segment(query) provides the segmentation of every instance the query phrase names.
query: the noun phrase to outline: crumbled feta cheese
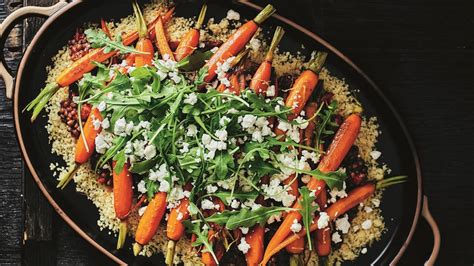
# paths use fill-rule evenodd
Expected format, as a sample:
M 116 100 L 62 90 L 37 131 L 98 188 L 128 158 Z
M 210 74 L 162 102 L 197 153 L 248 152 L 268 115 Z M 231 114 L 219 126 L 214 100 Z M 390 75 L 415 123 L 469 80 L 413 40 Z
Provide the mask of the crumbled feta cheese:
M 189 124 L 191 125 L 188 125 L 187 129 L 186 136 L 190 136 L 191 137 L 196 136 L 197 132 L 197 127 L 193 124 Z
M 207 134 L 204 134 L 203 133 L 202 138 L 201 140 L 204 145 L 208 145 L 210 144 L 212 140 L 211 136 Z
M 361 225 L 361 227 L 365 230 L 367 230 L 371 228 L 372 226 L 372 220 L 368 219 L 364 221 Z
M 110 147 L 110 145 L 107 140 L 104 136 L 103 134 L 98 134 L 95 139 L 95 146 L 97 153 L 102 154 L 104 154 Z
M 115 135 L 124 136 L 127 124 L 125 118 L 121 118 L 117 120 L 116 120 L 114 128 L 114 133 Z
M 330 197 L 329 202 L 335 203 L 338 198 L 343 198 L 347 197 L 347 194 L 345 190 L 346 188 L 346 184 L 347 183 L 343 182 L 343 188 L 342 190 L 338 190 L 337 188 L 332 189 L 330 192 L 331 199 Z
M 338 243 L 342 242 L 342 239 L 339 233 L 338 232 L 334 232 L 332 235 L 332 239 L 333 243 L 337 244 Z
M 367 252 L 367 248 L 364 247 L 361 251 L 361 254 L 366 254 Z
M 348 215 L 346 214 L 344 217 L 337 219 L 335 223 L 336 225 L 336 229 L 341 231 L 343 234 L 347 234 L 351 225 L 348 219 Z
M 238 246 L 237 246 L 239 250 L 243 252 L 245 255 L 251 247 L 250 246 L 247 242 L 246 243 L 245 237 L 242 237 L 240 242 Z
M 240 227 L 240 229 L 243 234 L 247 234 L 249 230 L 249 228 L 247 227 Z
M 216 192 L 218 189 L 218 187 L 211 184 L 209 185 L 207 185 L 206 188 L 208 194 L 212 194 Z
M 137 184 L 137 188 L 138 192 L 142 193 L 146 193 L 147 191 L 146 187 L 145 186 L 145 182 L 146 181 L 142 180 Z
M 177 220 L 180 221 L 182 220 L 184 216 L 183 213 L 179 212 L 178 211 Z
M 156 155 L 156 149 L 154 145 L 147 145 L 144 150 L 144 153 L 145 159 L 149 160 L 155 157 Z
M 219 121 L 219 125 L 223 127 L 227 126 L 227 124 L 232 120 L 229 117 L 225 116 L 223 116 Z
M 379 207 L 380 205 L 380 200 L 375 198 L 371 200 L 371 201 L 374 206 L 375 207 Z
M 364 210 L 366 213 L 371 213 L 373 210 L 371 207 L 367 206 L 366 207 L 365 205 Z
M 268 220 L 267 221 L 268 224 L 271 224 L 275 222 L 280 222 L 281 218 L 281 214 L 282 216 L 281 212 L 280 214 L 277 214 L 270 216 Z
M 101 127 L 101 121 L 97 119 L 93 119 L 92 121 L 94 129 L 97 130 Z
M 104 118 L 101 124 L 102 128 L 104 129 L 108 129 L 110 126 L 110 122 L 108 118 Z
M 257 38 L 252 38 L 249 43 L 251 49 L 254 51 L 258 52 L 261 46 L 261 41 Z
M 139 208 L 138 212 L 139 216 L 143 216 L 144 212 L 145 213 L 147 206 L 146 206 Z
M 217 209 L 215 210 L 219 209 L 219 205 L 217 204 L 215 204 L 211 201 L 207 199 L 205 199 L 201 201 L 201 208 L 204 210 L 208 210 Z
M 237 209 L 239 207 L 240 203 L 238 200 L 234 199 L 231 201 L 230 207 L 231 205 L 231 208 Z
M 266 96 L 270 97 L 274 97 L 276 92 L 275 91 L 275 87 L 276 86 L 272 85 L 268 87 L 266 92 Z M 278 105 L 277 107 L 279 107 Z
M 370 154 L 370 156 L 375 160 L 376 160 L 380 157 L 382 153 L 379 151 L 373 150 L 375 151 L 371 151 Z
M 237 12 L 231 9 L 227 12 L 227 14 L 226 18 L 229 20 L 240 20 L 240 14 Z
M 185 142 L 184 142 L 182 143 L 182 147 L 179 151 L 183 154 L 189 152 L 189 143 Z
M 290 228 L 290 229 L 293 233 L 297 233 L 301 231 L 302 227 L 302 225 L 297 221 L 299 220 L 295 219 L 294 220 Z
M 318 229 L 322 229 L 328 226 L 329 224 L 330 218 L 327 214 L 326 212 L 320 212 L 320 216 L 317 222 Z
M 253 115 L 247 114 L 246 115 L 242 117 L 242 121 L 241 124 L 242 128 L 246 129 L 247 128 L 253 127 L 256 121 L 257 121 L 257 117 Z
M 196 93 L 193 92 L 193 93 L 188 94 L 184 100 L 183 99 L 183 103 L 192 105 L 196 104 L 198 100 L 197 97 Z
M 106 103 L 103 101 L 101 101 L 98 106 L 98 110 L 101 112 L 105 111 L 106 109 Z
M 226 130 L 224 129 L 219 129 L 221 130 L 216 130 L 215 135 L 220 141 L 226 141 L 227 139 L 228 134 Z

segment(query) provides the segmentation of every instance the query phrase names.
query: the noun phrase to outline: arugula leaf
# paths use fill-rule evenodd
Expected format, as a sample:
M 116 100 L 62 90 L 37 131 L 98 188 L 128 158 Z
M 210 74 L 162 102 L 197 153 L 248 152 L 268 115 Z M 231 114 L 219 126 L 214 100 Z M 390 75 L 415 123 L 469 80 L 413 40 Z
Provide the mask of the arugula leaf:
M 316 123 L 317 127 L 316 125 L 315 136 L 316 142 L 315 146 L 318 147 L 322 142 L 322 138 L 325 136 L 334 134 L 334 131 L 330 130 L 328 126 L 331 126 L 331 120 L 335 113 L 338 105 L 337 101 L 332 101 L 328 106 L 327 104 L 327 109 L 325 109 L 321 112 L 318 115 L 320 119 L 320 122 Z
M 158 157 L 156 157 L 151 159 L 139 162 L 133 163 L 130 168 L 130 172 L 138 174 L 143 174 L 147 172 L 151 169 L 156 165 L 158 161 Z
M 313 219 L 314 212 L 318 210 L 318 206 L 313 204 L 316 198 L 315 196 L 310 196 L 310 192 L 308 188 L 305 186 L 299 189 L 301 197 L 300 203 L 302 207 L 299 211 L 300 212 L 302 216 L 302 220 L 303 224 L 305 227 L 308 241 L 309 249 L 312 250 L 311 238 L 310 233 L 310 227 L 312 223 Z
M 236 192 L 232 193 L 231 191 L 221 191 L 208 195 L 210 196 L 214 196 L 219 198 L 223 201 L 225 205 L 230 205 L 229 199 L 237 199 L 241 201 L 242 202 L 248 200 L 253 200 L 257 198 L 259 194 L 257 191 L 243 192 Z
M 183 223 L 189 233 L 195 234 L 197 238 L 195 242 L 191 245 L 196 246 L 204 245 L 204 249 L 201 251 L 211 253 L 211 254 L 216 262 L 218 262 L 217 258 L 214 252 L 213 251 L 212 244 L 209 242 L 208 237 L 208 229 L 202 229 L 201 222 L 197 221 L 192 222 L 188 220 L 184 221 L 183 222 Z
M 145 187 L 147 190 L 147 197 L 150 202 L 158 191 L 158 186 L 157 182 L 154 181 L 149 179 L 146 179 L 145 182 Z
M 216 167 L 215 170 L 216 175 L 218 179 L 222 180 L 227 178 L 227 173 L 229 172 L 229 168 L 233 168 L 235 165 L 233 156 L 228 153 L 229 152 L 223 151 L 219 151 L 217 155 L 215 156 L 214 161 Z
M 122 53 L 149 54 L 147 53 L 138 51 L 132 47 L 123 45 L 120 36 L 117 36 L 116 40 L 112 40 L 108 37 L 106 33 L 101 30 L 88 29 L 84 31 L 84 32 L 88 41 L 91 45 L 92 48 L 100 48 L 104 47 L 104 53 L 108 53 L 116 50 Z
M 124 165 L 126 161 L 126 158 L 124 150 L 122 150 L 114 156 L 113 159 L 115 162 L 114 171 L 116 174 L 120 174 L 122 172 Z
M 178 62 L 176 66 L 181 70 L 190 72 L 199 69 L 203 66 L 204 66 L 206 60 L 210 59 L 213 54 L 211 51 L 202 52 L 200 51 L 195 51 L 194 53 L 190 55 Z
M 237 211 L 230 211 L 226 210 L 221 213 L 216 213 L 206 219 L 207 222 L 212 222 L 216 223 L 220 225 L 225 225 L 227 229 L 232 230 L 241 227 L 250 227 L 258 223 L 263 225 L 272 215 L 276 215 L 284 211 L 294 210 L 291 208 L 273 206 L 271 207 L 261 207 L 255 210 L 246 209 L 242 209 Z
M 324 180 L 330 189 L 336 188 L 338 189 L 342 189 L 343 187 L 343 183 L 347 176 L 347 175 L 344 171 L 340 169 L 336 171 L 325 173 L 317 169 L 311 170 L 306 170 L 290 168 L 290 169 L 294 170 L 299 173 L 310 175 L 320 180 Z

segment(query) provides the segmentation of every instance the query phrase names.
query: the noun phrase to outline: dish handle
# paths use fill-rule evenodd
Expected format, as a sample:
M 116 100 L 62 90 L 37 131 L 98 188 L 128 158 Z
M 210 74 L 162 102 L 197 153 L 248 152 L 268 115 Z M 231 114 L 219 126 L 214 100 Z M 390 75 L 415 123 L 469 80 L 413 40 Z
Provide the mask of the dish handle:
M 431 255 L 430 256 L 424 265 L 429 266 L 433 266 L 437 258 L 439 252 L 441 239 L 440 236 L 440 232 L 437 224 L 430 212 L 428 204 L 428 197 L 425 195 L 423 200 L 422 215 L 426 220 L 430 226 L 432 230 L 434 238 L 434 243 Z
M 7 16 L 4 21 L 0 25 L 0 49 L 2 52 L 7 38 L 16 21 L 27 17 L 36 16 L 44 16 L 48 17 L 52 15 L 63 7 L 68 4 L 65 0 L 60 0 L 59 2 L 51 6 L 47 7 L 30 6 L 22 7 L 16 10 Z M 14 85 L 14 76 L 11 71 L 5 63 L 4 54 L 0 52 L 0 76 L 4 81 L 6 89 L 6 97 L 10 99 L 12 98 Z

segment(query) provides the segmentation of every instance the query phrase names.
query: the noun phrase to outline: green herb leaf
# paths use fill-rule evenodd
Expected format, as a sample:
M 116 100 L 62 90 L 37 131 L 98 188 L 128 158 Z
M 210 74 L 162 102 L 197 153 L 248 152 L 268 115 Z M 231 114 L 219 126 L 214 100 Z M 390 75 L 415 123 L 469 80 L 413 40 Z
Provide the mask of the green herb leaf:
M 214 163 L 216 167 L 215 172 L 218 179 L 222 180 L 228 178 L 227 173 L 229 172 L 229 168 L 233 168 L 235 165 L 233 156 L 228 153 L 229 152 L 223 151 L 219 151 L 217 155 L 216 155 L 214 159 Z
M 143 174 L 147 172 L 151 169 L 156 165 L 158 161 L 158 157 L 155 157 L 155 158 L 148 160 L 147 160 L 140 162 L 133 163 L 130 168 L 130 172 L 138 174 Z
M 302 216 L 302 220 L 303 224 L 305 227 L 308 241 L 309 249 L 312 250 L 312 243 L 310 235 L 310 227 L 313 220 L 313 218 L 314 212 L 318 210 L 318 206 L 313 204 L 316 198 L 315 196 L 310 196 L 310 192 L 308 188 L 305 186 L 299 189 L 301 197 L 300 203 L 302 207 L 299 211 L 300 212 Z
M 257 191 L 243 192 L 239 192 L 223 191 L 219 191 L 219 192 L 208 195 L 210 196 L 214 196 L 219 198 L 223 201 L 225 205 L 230 205 L 231 202 L 228 201 L 231 199 L 237 199 L 243 202 L 247 200 L 254 200 L 258 197 L 259 193 Z
M 202 52 L 200 51 L 195 51 L 194 53 L 188 56 L 177 63 L 177 67 L 184 71 L 194 71 L 201 68 L 205 63 L 206 60 L 210 59 L 213 54 L 211 51 Z
M 132 46 L 126 46 L 119 40 L 112 40 L 108 37 L 106 33 L 101 30 L 88 29 L 84 31 L 84 32 L 88 41 L 91 45 L 91 47 L 96 48 L 100 48 L 104 47 L 104 52 L 108 53 L 109 52 L 116 50 L 122 53 L 149 54 L 135 50 Z
M 255 210 L 246 209 L 242 209 L 237 211 L 229 211 L 227 210 L 221 213 L 217 213 L 205 219 L 208 222 L 212 222 L 216 223 L 220 225 L 225 225 L 227 229 L 232 230 L 241 227 L 250 227 L 256 224 L 265 224 L 268 219 L 272 216 L 280 213 L 286 211 L 292 210 L 292 208 L 280 207 L 273 206 L 271 207 L 261 207 Z
M 212 244 L 209 242 L 208 237 L 208 230 L 206 229 L 202 230 L 201 222 L 197 221 L 190 221 L 188 220 L 183 222 L 186 228 L 188 233 L 190 233 L 195 234 L 197 238 L 195 242 L 191 245 L 196 246 L 204 245 L 204 249 L 201 251 L 211 253 L 211 254 L 217 263 L 217 258 L 213 251 Z
M 122 150 L 114 156 L 113 160 L 115 161 L 114 171 L 116 174 L 120 174 L 122 172 L 124 165 L 126 161 L 126 158 L 124 150 Z

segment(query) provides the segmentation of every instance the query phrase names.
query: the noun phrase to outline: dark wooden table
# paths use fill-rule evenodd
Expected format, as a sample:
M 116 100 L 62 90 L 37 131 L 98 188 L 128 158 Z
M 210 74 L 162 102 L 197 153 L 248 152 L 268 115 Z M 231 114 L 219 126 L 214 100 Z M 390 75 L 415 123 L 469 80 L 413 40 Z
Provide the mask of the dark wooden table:
M 402 0 L 395 1 L 381 0 L 320 0 L 280 1 L 266 1 L 273 2 L 281 14 L 290 18 L 318 33 L 360 65 L 376 82 L 389 97 L 404 118 L 420 153 L 423 168 L 425 193 L 429 196 L 432 211 L 440 226 L 442 237 L 442 244 L 438 265 L 474 265 L 473 207 L 474 147 L 474 20 L 472 13 L 474 6 L 471 0 Z M 67 226 L 51 208 L 40 193 L 24 167 L 14 134 L 10 100 L 5 99 L 3 82 L 0 92 L 0 265 L 111 265 L 110 261 L 95 250 Z M 29 19 L 13 29 L 4 51 L 7 63 L 15 69 L 23 50 L 41 24 L 42 19 Z M 414 238 L 401 265 L 421 265 L 430 252 L 432 237 L 426 222 L 421 221 Z M 50 5 L 55 0 L 1 0 L 0 20 L 16 9 L 26 5 Z

